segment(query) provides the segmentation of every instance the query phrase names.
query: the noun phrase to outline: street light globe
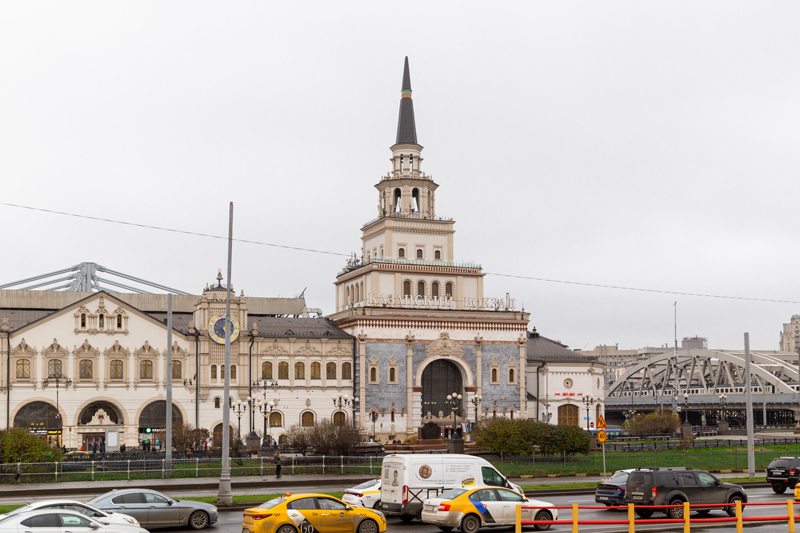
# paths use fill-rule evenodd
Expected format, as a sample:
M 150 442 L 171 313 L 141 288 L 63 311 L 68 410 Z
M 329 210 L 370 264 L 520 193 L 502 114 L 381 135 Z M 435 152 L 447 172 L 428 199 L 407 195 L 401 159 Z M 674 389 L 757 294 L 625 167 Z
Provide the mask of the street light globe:
M 269 401 L 268 406 L 270 407 L 274 407 L 275 405 L 274 401 Z
M 333 395 L 332 398 L 333 401 L 336 402 L 338 398 L 337 395 Z
M 452 400 L 452 396 L 450 395 L 448 395 L 447 398 L 448 402 L 450 400 Z
M 461 394 L 460 393 L 457 397 L 458 400 L 461 400 L 463 398 Z
M 339 399 L 340 398 L 344 395 L 340 392 L 338 394 Z
M 345 394 L 343 397 L 345 401 L 348 401 L 349 399 L 349 395 Z

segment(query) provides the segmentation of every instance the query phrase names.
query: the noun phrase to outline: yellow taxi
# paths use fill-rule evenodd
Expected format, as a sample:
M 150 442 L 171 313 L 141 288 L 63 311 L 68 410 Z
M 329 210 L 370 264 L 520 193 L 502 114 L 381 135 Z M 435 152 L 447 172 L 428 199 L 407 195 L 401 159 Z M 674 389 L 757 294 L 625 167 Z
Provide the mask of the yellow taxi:
M 799 483 L 795 485 L 794 496 L 794 500 L 796 501 L 800 501 L 800 483 Z
M 516 510 L 517 506 L 538 507 L 537 509 L 521 509 L 522 520 L 531 520 L 550 521 L 558 519 L 558 512 L 551 503 L 529 499 L 510 489 L 497 487 L 483 487 L 479 488 L 456 488 L 443 492 L 439 497 L 424 500 L 421 515 L 422 522 L 436 525 L 443 531 L 447 532 L 454 528 L 460 528 L 463 533 L 474 533 L 482 527 L 489 527 L 514 525 L 516 521 Z M 550 524 L 535 524 L 536 530 L 546 530 L 550 528 Z
M 357 507 L 353 507 L 338 499 L 329 495 L 309 493 L 292 495 L 287 493 L 286 495 L 266 502 L 258 507 L 245 509 L 242 525 L 242 533 L 382 533 L 386 531 L 386 519 L 381 511 Z

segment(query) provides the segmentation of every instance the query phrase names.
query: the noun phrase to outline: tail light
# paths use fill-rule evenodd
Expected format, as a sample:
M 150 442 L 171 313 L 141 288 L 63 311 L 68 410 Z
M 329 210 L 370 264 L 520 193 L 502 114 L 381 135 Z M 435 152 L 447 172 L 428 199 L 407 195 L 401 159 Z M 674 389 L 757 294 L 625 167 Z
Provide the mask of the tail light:
M 652 499 L 655 499 L 657 496 L 657 487 L 653 487 L 651 494 Z
M 450 509 L 450 504 L 446 503 L 441 503 L 438 509 L 438 511 L 449 511 Z
M 408 486 L 404 485 L 402 490 L 402 494 L 403 500 L 402 502 L 404 505 L 408 504 Z
M 257 514 L 249 515 L 255 520 L 262 520 L 272 516 L 272 513 L 268 513 L 270 514 Z
M 796 469 L 791 469 L 789 473 L 789 475 L 790 475 L 794 476 L 796 473 Z
M 363 493 L 359 493 L 355 492 L 347 491 L 347 494 L 349 494 L 359 498 L 363 497 Z

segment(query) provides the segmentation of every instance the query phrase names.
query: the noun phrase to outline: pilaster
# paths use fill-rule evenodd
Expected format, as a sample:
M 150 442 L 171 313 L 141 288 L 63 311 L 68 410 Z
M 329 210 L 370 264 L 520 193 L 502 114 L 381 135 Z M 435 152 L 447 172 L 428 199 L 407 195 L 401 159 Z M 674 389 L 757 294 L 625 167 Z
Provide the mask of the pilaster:
M 409 334 L 406 337 L 406 349 L 407 347 L 406 362 L 407 394 L 406 408 L 408 412 L 406 417 L 407 429 L 406 433 L 410 436 L 414 434 L 413 418 L 411 415 L 413 399 L 413 346 L 415 337 L 409 330 Z

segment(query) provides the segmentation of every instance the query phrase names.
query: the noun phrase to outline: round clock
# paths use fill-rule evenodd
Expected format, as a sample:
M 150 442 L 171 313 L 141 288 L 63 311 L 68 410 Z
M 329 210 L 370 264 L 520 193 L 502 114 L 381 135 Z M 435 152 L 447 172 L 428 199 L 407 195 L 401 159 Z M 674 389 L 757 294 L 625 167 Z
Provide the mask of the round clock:
M 221 313 L 213 316 L 209 322 L 208 329 L 209 336 L 216 342 L 220 344 L 225 344 L 225 314 Z M 233 328 L 230 335 L 231 337 L 231 342 L 235 341 L 238 337 L 239 333 L 239 324 L 235 317 L 231 317 Z

